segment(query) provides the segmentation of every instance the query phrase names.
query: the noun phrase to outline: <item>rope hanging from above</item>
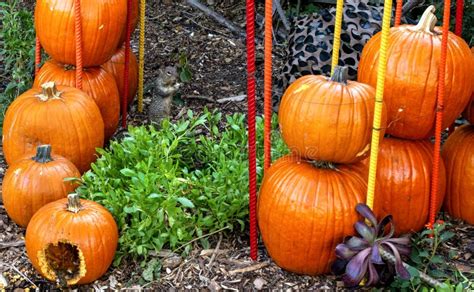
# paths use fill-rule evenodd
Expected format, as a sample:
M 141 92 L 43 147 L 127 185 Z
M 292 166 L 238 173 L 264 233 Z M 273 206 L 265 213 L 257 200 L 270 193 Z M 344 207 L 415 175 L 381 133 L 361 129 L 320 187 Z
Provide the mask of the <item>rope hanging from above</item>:
M 399 26 L 401 23 L 401 19 L 403 7 L 403 0 L 397 0 L 396 3 L 396 10 L 394 26 Z
M 333 49 L 332 53 L 331 76 L 334 74 L 335 69 L 338 64 L 339 56 L 339 52 L 341 44 L 341 33 L 343 16 L 343 12 L 344 0 L 337 0 L 336 7 L 336 12 L 335 21 L 334 32 Z
M 445 83 L 447 50 L 450 19 L 450 8 L 451 0 L 445 0 L 444 4 L 441 49 L 440 64 L 439 62 L 438 77 L 437 102 L 436 111 L 435 140 L 433 156 L 433 163 L 432 180 L 430 198 L 430 206 L 428 227 L 432 229 L 434 224 L 437 211 L 436 208 L 438 198 L 439 186 L 440 155 L 441 141 L 443 114 L 444 111 Z
M 272 26 L 273 22 L 272 17 L 272 0 L 265 0 L 265 22 L 264 45 L 264 172 L 270 167 L 271 163 L 271 131 L 272 109 L 272 31 L 273 27 Z
M 127 110 L 128 106 L 129 84 L 129 80 L 130 58 L 130 50 L 131 28 L 131 18 L 132 0 L 127 0 L 127 5 L 126 28 L 125 51 L 124 77 L 123 75 L 124 81 L 124 95 L 122 101 L 122 128 L 126 128 Z
M 374 203 L 377 166 L 380 139 L 382 110 L 383 108 L 383 98 L 386 69 L 387 67 L 387 53 L 390 29 L 390 24 L 392 8 L 392 0 L 385 0 L 384 7 L 381 39 L 380 52 L 377 75 L 376 89 L 375 106 L 372 136 L 370 155 L 370 161 L 368 181 L 367 200 L 366 204 L 372 209 Z
M 256 68 L 255 63 L 255 0 L 246 0 L 246 35 L 247 57 L 247 86 L 248 108 L 248 141 L 249 163 L 249 205 L 250 227 L 250 256 L 253 260 L 257 260 L 257 240 L 258 240 L 256 215 L 257 195 L 257 184 L 256 161 L 256 87 L 255 72 Z
M 80 0 L 74 0 L 74 8 L 75 30 L 75 50 L 76 66 L 75 70 L 76 74 L 76 88 L 82 90 L 83 59 L 82 36 L 81 8 L 81 4 Z
M 139 60 L 138 83 L 138 110 L 140 113 L 143 112 L 143 106 L 144 84 L 144 62 L 145 40 L 145 20 L 146 0 L 140 0 L 140 14 L 139 19 L 140 23 L 139 46 Z

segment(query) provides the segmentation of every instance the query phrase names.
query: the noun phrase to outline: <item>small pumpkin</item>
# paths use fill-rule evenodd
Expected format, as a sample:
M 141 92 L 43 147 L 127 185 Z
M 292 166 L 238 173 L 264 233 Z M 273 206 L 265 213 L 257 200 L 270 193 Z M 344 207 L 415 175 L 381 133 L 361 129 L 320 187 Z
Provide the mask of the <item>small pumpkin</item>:
M 123 45 L 112 57 L 109 61 L 102 65 L 105 70 L 113 75 L 119 90 L 120 98 L 120 105 L 122 105 L 122 101 L 125 95 L 124 92 L 125 85 L 124 85 L 125 51 Z M 130 52 L 129 75 L 129 91 L 127 101 L 128 106 L 132 102 L 137 92 L 138 84 L 138 66 L 136 57 L 131 50 Z
M 266 173 L 260 189 L 257 212 L 259 228 L 266 247 L 273 260 L 282 268 L 300 274 L 316 275 L 329 272 L 331 264 L 335 259 L 335 248 L 345 237 L 354 234 L 353 225 L 359 218 L 355 210 L 356 205 L 365 201 L 366 185 L 361 176 L 349 166 L 325 167 L 298 157 L 293 154 L 276 160 Z
M 458 128 L 449 136 L 442 149 L 442 157 L 446 165 L 447 177 L 447 193 L 445 199 L 445 209 L 454 217 L 463 219 L 468 223 L 474 225 L 474 125 L 465 125 Z
M 97 203 L 87 200 L 80 200 L 78 194 L 69 194 L 67 199 L 62 199 L 48 204 L 43 207 L 33 216 L 26 230 L 25 243 L 27 254 L 35 269 L 50 281 L 56 281 L 66 286 L 90 283 L 101 277 L 106 272 L 113 260 L 118 241 L 118 231 L 117 226 L 111 214 L 103 207 Z
M 387 67 L 385 79 L 384 98 L 387 106 L 389 122 L 387 133 L 400 138 L 413 139 L 424 139 L 432 135 L 434 130 L 437 99 L 439 63 L 440 61 L 442 33 L 440 28 L 434 28 L 437 20 L 434 14 L 434 6 L 430 6 L 425 12 L 417 25 L 402 25 L 391 28 L 387 52 Z M 474 58 L 466 42 L 461 38 L 450 32 L 448 38 L 445 93 L 444 102 L 443 128 L 446 128 L 453 123 L 467 105 L 474 87 Z M 362 52 L 359 67 L 358 80 L 376 87 L 378 72 L 378 65 L 380 53 L 381 32 L 371 38 L 365 46 Z
M 390 214 L 393 216 L 397 235 L 415 231 L 420 231 L 428 221 L 430 202 L 431 181 L 433 162 L 433 144 L 428 140 L 407 140 L 395 138 L 386 138 L 381 141 L 379 151 L 375 190 L 374 206 L 373 210 L 379 219 Z M 439 186 L 437 209 L 439 212 L 445 195 L 446 185 L 446 175 L 444 163 L 440 161 Z M 365 179 L 368 179 L 369 157 L 366 160 L 362 161 L 357 170 L 362 174 Z
M 125 28 L 126 20 L 127 0 L 107 0 L 103 1 L 89 0 L 81 0 L 81 7 L 82 38 L 83 58 L 83 67 L 98 66 L 104 63 L 113 55 L 115 50 L 119 45 L 120 38 Z M 63 0 L 59 1 L 49 0 L 39 0 L 36 2 L 35 15 L 35 25 L 36 33 L 45 51 L 55 60 L 62 63 L 76 65 L 76 52 L 75 43 L 76 39 L 75 30 L 75 25 L 74 0 Z
M 133 34 L 138 22 L 139 6 L 139 0 L 132 0 L 131 15 L 131 33 Z M 120 38 L 119 45 L 118 47 L 121 47 L 123 44 L 125 40 L 126 36 L 126 26 L 125 26 Z
M 37 210 L 48 203 L 66 197 L 68 193 L 72 192 L 76 189 L 76 184 L 72 182 L 65 182 L 64 178 L 79 178 L 80 174 L 76 167 L 68 160 L 60 156 L 55 155 L 51 155 L 51 145 L 42 145 L 37 147 L 36 155 L 32 157 L 29 155 L 17 161 L 8 168 L 3 180 L 2 189 L 3 203 L 8 215 L 14 222 L 23 227 L 26 227 L 31 218 Z
M 3 128 L 3 149 L 6 161 L 10 165 L 25 155 L 34 151 L 39 144 L 51 144 L 54 153 L 63 156 L 72 162 L 82 173 L 90 168 L 90 164 L 96 160 L 96 148 L 103 148 L 104 138 L 104 125 L 100 111 L 93 99 L 82 91 L 72 87 L 62 86 L 56 86 L 54 82 L 48 82 L 43 84 L 41 89 L 37 88 L 30 89 L 15 99 L 6 111 Z
M 100 110 L 104 123 L 104 135 L 106 141 L 115 133 L 118 125 L 120 113 L 120 99 L 118 90 L 114 76 L 109 73 L 101 67 L 91 67 L 83 69 L 83 91 L 93 98 Z M 75 87 L 75 68 L 69 65 L 61 64 L 53 60 L 45 62 L 35 79 L 34 86 L 38 87 L 46 82 L 53 81 L 57 84 L 66 86 Z
M 371 86 L 356 82 L 347 80 L 347 67 L 337 67 L 331 79 L 321 75 L 306 75 L 296 80 L 286 91 L 282 99 L 279 111 L 279 124 L 283 139 L 290 149 L 296 154 L 309 159 L 339 163 L 353 163 L 361 160 L 369 154 L 374 113 L 375 91 Z M 382 128 L 386 127 L 386 117 L 385 112 L 382 116 Z

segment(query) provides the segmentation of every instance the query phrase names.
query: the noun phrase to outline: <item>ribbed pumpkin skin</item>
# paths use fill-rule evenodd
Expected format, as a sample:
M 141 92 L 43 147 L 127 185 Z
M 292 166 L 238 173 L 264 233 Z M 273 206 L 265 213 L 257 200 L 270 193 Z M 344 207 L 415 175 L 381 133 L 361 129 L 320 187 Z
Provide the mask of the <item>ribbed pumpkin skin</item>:
M 105 70 L 113 75 L 116 81 L 120 96 L 120 105 L 122 105 L 122 101 L 124 97 L 124 70 L 125 51 L 123 46 L 122 48 L 118 50 L 108 62 L 102 65 Z M 129 93 L 127 101 L 128 106 L 132 102 L 137 92 L 138 82 L 138 66 L 136 56 L 130 51 L 129 78 Z
M 388 110 L 389 125 L 387 133 L 397 137 L 409 139 L 424 139 L 433 134 L 435 122 L 435 110 L 437 95 L 437 83 L 441 46 L 441 34 L 437 33 L 433 34 L 421 31 L 415 32 L 411 31 L 412 25 L 402 25 L 391 29 L 387 54 L 388 60 L 385 81 L 384 99 Z M 446 91 L 444 103 L 443 128 L 449 127 L 461 113 L 469 101 L 474 82 L 474 61 L 469 48 L 465 41 L 449 32 L 448 44 L 446 82 Z M 363 49 L 359 65 L 358 76 L 358 81 L 376 86 L 381 34 L 377 34 L 369 40 Z
M 308 75 L 300 78 L 290 85 L 282 99 L 279 111 L 279 123 L 283 140 L 294 153 L 306 158 L 321 161 L 328 161 L 338 163 L 353 163 L 361 160 L 368 155 L 370 149 L 375 93 L 374 89 L 367 85 L 351 81 L 346 85 L 332 81 L 321 75 Z M 382 116 L 382 129 L 386 124 L 386 114 Z
M 433 146 L 429 140 L 406 140 L 394 138 L 386 138 L 381 140 L 377 167 L 376 188 L 374 204 L 374 212 L 379 219 L 388 214 L 393 215 L 396 228 L 396 234 L 403 234 L 408 232 L 421 230 L 427 222 L 429 214 L 429 208 L 433 154 Z M 446 175 L 444 163 L 440 160 L 439 187 L 437 210 L 440 209 L 445 195 L 446 185 Z M 369 158 L 361 162 L 366 166 L 359 169 L 364 178 L 368 178 Z
M 366 187 L 365 183 L 359 175 L 348 167 L 343 166 L 337 170 L 320 169 L 295 156 L 286 156 L 276 161 L 265 175 L 260 191 L 258 202 L 258 221 L 261 234 L 266 247 L 273 260 L 281 267 L 294 273 L 313 275 L 330 272 L 330 266 L 335 258 L 335 248 L 338 243 L 342 242 L 343 238 L 354 233 L 353 225 L 359 218 L 355 210 L 355 204 L 365 202 Z
M 25 244 L 28 256 L 36 270 L 49 280 L 54 281 L 55 279 L 49 277 L 42 272 L 38 258 L 38 252 L 42 250 L 49 244 L 65 240 L 78 246 L 83 253 L 87 272 L 77 283 L 68 283 L 69 285 L 90 283 L 101 277 L 107 270 L 113 260 L 118 241 L 118 231 L 117 226 L 113 218 L 105 208 L 94 202 L 86 200 L 80 200 L 83 207 L 78 213 L 73 213 L 66 210 L 68 199 L 62 199 L 46 205 L 37 212 L 31 220 L 26 231 Z
M 470 224 L 474 225 L 474 125 L 465 125 L 457 129 L 453 134 L 449 136 L 443 147 L 442 154 L 443 159 L 446 165 L 447 177 L 447 193 L 445 199 L 445 208 L 452 216 L 463 219 Z
M 27 153 L 32 153 L 39 144 L 51 144 L 54 153 L 61 155 L 69 160 L 83 173 L 90 168 L 90 164 L 96 160 L 96 148 L 103 148 L 104 138 L 104 126 L 100 111 L 93 99 L 80 90 L 71 87 L 57 86 L 58 90 L 62 93 L 60 99 L 50 99 L 44 102 L 37 97 L 42 91 L 37 88 L 30 89 L 15 99 L 6 112 L 3 130 L 3 149 L 6 161 L 10 165 Z
M 14 222 L 23 227 L 26 227 L 31 218 L 40 208 L 48 203 L 67 197 L 67 194 L 74 191 L 77 185 L 71 182 L 64 182 L 64 178 L 70 178 L 75 177 L 80 178 L 80 174 L 76 167 L 68 160 L 60 156 L 52 155 L 53 161 L 45 163 L 36 162 L 32 159 L 32 155 L 28 155 L 12 164 L 7 170 L 3 180 L 2 189 L 3 203 L 8 215 Z
M 109 73 L 100 67 L 90 67 L 83 70 L 83 90 L 94 99 L 100 110 L 104 123 L 104 132 L 105 140 L 108 140 L 115 132 L 118 125 L 120 113 L 120 99 L 118 89 L 114 77 Z M 53 81 L 57 84 L 66 86 L 75 87 L 75 70 L 69 70 L 63 65 L 50 59 L 43 65 L 35 79 L 34 86 L 38 87 L 45 82 Z
M 81 7 L 82 25 L 83 63 L 84 67 L 97 66 L 106 62 L 113 54 L 115 50 L 119 45 L 120 38 L 125 28 L 126 18 L 126 0 L 81 0 Z M 40 0 L 36 2 L 35 15 L 35 24 L 36 32 L 45 51 L 55 60 L 62 63 L 76 65 L 75 50 L 74 0 Z
M 131 33 L 133 34 L 138 22 L 139 6 L 139 0 L 132 0 L 131 18 L 131 22 L 132 26 L 131 27 Z M 120 38 L 119 45 L 118 47 L 121 47 L 126 37 L 126 25 Z

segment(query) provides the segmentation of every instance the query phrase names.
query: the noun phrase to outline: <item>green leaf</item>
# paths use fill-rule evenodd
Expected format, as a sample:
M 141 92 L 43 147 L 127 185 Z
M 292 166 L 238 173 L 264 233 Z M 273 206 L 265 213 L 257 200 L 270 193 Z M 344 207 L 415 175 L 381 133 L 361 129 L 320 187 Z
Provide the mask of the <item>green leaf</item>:
M 123 168 L 125 169 L 121 169 L 120 172 L 125 176 L 130 177 L 134 177 L 136 176 L 136 172 L 128 168 Z
M 453 237 L 454 237 L 455 234 L 454 233 L 450 231 L 445 231 L 447 232 L 443 232 L 440 236 L 440 238 L 442 242 L 446 242 L 447 241 Z
M 181 203 L 184 207 L 191 208 L 195 208 L 194 204 L 187 198 L 183 197 L 179 197 L 178 199 L 177 197 L 177 201 Z
M 156 259 L 151 259 L 147 264 L 145 269 L 143 270 L 142 275 L 143 279 L 148 282 L 155 280 L 155 274 L 161 267 L 161 263 Z

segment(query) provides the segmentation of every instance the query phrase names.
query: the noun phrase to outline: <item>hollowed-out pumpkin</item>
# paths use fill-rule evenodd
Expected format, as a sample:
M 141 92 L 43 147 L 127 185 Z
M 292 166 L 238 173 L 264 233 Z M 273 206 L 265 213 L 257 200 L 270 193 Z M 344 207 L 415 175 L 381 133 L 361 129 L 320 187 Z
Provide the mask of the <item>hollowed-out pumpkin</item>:
M 359 219 L 355 209 L 356 205 L 365 201 L 366 185 L 361 176 L 349 166 L 336 166 L 337 169 L 320 166 L 293 155 L 278 159 L 266 173 L 262 183 L 258 200 L 258 222 L 261 234 L 266 247 L 271 257 L 280 267 L 296 273 L 314 275 L 329 272 L 331 264 L 335 259 L 335 247 L 344 237 L 354 234 L 353 223 Z
M 118 90 L 114 76 L 109 73 L 101 67 L 90 67 L 83 70 L 83 90 L 94 99 L 100 110 L 104 123 L 104 136 L 107 141 L 113 135 L 117 128 L 120 114 L 120 99 Z M 46 82 L 53 81 L 57 84 L 66 86 L 75 87 L 75 68 L 71 66 L 58 63 L 52 60 L 46 62 L 42 67 L 35 79 L 34 86 L 38 87 Z
M 470 224 L 474 224 L 474 125 L 464 125 L 455 130 L 455 132 L 449 136 L 445 144 L 443 145 L 442 156 L 446 166 L 447 178 L 447 188 L 445 202 L 445 208 L 452 216 L 463 219 Z
M 65 197 L 76 188 L 76 184 L 71 182 L 65 182 L 64 179 L 74 177 L 79 178 L 80 174 L 76 167 L 68 160 L 60 156 L 55 155 L 51 155 L 51 145 L 42 145 L 37 148 L 36 156 L 28 155 L 12 164 L 7 170 L 3 180 L 2 189 L 3 203 L 8 215 L 14 222 L 23 227 L 26 227 L 31 218 L 37 210 L 48 203 Z
M 72 162 L 82 173 L 90 168 L 90 164 L 96 160 L 96 148 L 103 147 L 104 139 L 104 126 L 100 111 L 93 99 L 82 91 L 72 87 L 62 86 L 57 86 L 52 82 L 47 82 L 40 88 L 33 88 L 20 95 L 8 108 L 5 116 L 3 128 L 3 149 L 6 161 L 10 165 L 23 156 L 34 151 L 39 144 L 51 144 L 54 153 L 63 156 Z
M 395 138 L 385 138 L 380 143 L 375 190 L 374 207 L 374 213 L 380 218 L 389 214 L 393 216 L 396 229 L 396 234 L 402 234 L 423 229 L 428 220 L 429 213 L 431 182 L 433 162 L 433 146 L 429 140 L 407 140 Z M 439 187 L 437 208 L 438 212 L 441 207 L 445 195 L 446 185 L 446 176 L 444 163 L 441 160 L 439 175 Z M 368 176 L 369 157 L 360 164 L 365 166 L 358 169 L 366 180 Z
M 120 105 L 122 105 L 122 101 L 125 95 L 124 91 L 125 86 L 124 83 L 125 53 L 124 46 L 117 51 L 109 61 L 102 65 L 103 68 L 114 76 L 120 95 Z M 130 51 L 129 77 L 129 91 L 127 101 L 128 106 L 133 100 L 137 91 L 138 83 L 138 67 L 137 60 L 134 54 Z
M 112 56 L 119 44 L 120 39 L 125 27 L 126 22 L 127 0 L 104 0 L 100 1 L 92 0 L 81 0 L 81 7 L 82 37 L 83 59 L 83 67 L 96 66 L 103 64 Z M 36 3 L 35 14 L 35 24 L 36 32 L 45 51 L 55 60 L 62 63 L 76 65 L 76 50 L 75 46 L 76 38 L 75 31 L 74 4 L 74 0 L 38 0 Z
M 67 199 L 62 199 L 48 204 L 41 208 L 32 218 L 26 230 L 25 243 L 28 256 L 36 270 L 42 274 L 46 279 L 70 285 L 90 283 L 102 276 L 107 270 L 113 260 L 118 241 L 118 231 L 117 226 L 112 216 L 104 207 L 92 201 L 80 200 L 77 194 L 69 194 Z
M 301 77 L 289 86 L 282 99 L 279 111 L 279 124 L 283 139 L 293 153 L 312 160 L 327 161 L 338 163 L 351 163 L 362 160 L 369 152 L 374 114 L 375 92 L 371 86 L 356 82 L 347 80 L 346 68 L 338 67 L 331 78 L 320 75 L 309 75 Z M 386 126 L 386 115 L 382 114 L 382 127 Z
M 397 137 L 411 139 L 421 139 L 426 138 L 433 134 L 435 122 L 439 67 L 441 48 L 441 29 L 435 28 L 436 18 L 433 13 L 435 7 L 429 7 L 425 12 L 418 25 L 402 25 L 391 28 L 387 54 L 388 60 L 385 80 L 384 99 L 387 105 L 389 122 L 387 133 Z M 446 72 L 446 88 L 444 100 L 443 128 L 448 128 L 461 113 L 469 101 L 474 85 L 474 59 L 466 42 L 461 38 L 450 32 L 448 39 L 448 46 Z M 377 33 L 364 47 L 359 65 L 358 80 L 365 83 L 375 86 L 377 81 L 378 64 L 380 52 L 381 33 Z

